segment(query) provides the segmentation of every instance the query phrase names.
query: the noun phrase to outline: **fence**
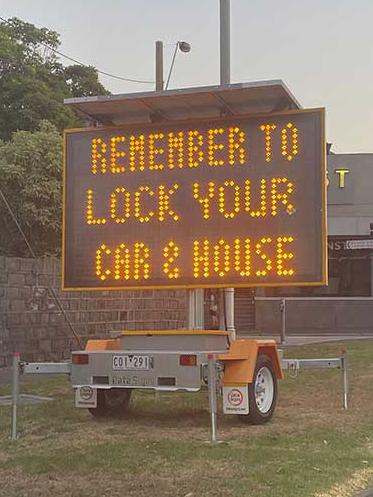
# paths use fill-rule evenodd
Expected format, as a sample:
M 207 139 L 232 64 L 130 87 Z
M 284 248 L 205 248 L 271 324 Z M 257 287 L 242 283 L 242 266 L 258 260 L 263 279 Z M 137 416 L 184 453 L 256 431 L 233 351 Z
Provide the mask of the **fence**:
M 255 327 L 257 332 L 268 335 L 315 335 L 354 335 L 358 336 L 373 335 L 373 297 L 256 297 L 255 301 L 256 311 L 256 320 Z

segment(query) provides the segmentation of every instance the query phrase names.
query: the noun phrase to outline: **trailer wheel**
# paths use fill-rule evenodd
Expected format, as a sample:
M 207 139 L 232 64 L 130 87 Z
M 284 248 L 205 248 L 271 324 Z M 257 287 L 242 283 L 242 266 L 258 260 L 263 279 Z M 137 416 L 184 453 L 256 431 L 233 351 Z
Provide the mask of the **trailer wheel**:
M 273 367 L 271 359 L 266 354 L 259 354 L 258 356 L 254 373 L 253 382 L 248 385 L 249 401 L 249 414 L 239 416 L 246 422 L 252 424 L 263 424 L 269 421 L 272 417 L 276 406 L 277 398 L 277 379 Z
M 111 389 L 98 389 L 97 394 L 97 408 L 90 408 L 89 410 L 94 417 L 123 417 L 128 409 L 130 401 L 132 390 L 130 389 L 116 388 Z

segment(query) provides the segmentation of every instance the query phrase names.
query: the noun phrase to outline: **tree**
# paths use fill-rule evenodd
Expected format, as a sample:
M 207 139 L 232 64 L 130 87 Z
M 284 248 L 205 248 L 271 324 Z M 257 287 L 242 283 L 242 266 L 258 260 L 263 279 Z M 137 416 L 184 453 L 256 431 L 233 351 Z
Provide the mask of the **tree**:
M 63 104 L 64 98 L 109 93 L 98 80 L 97 71 L 92 67 L 74 65 L 65 67 L 59 62 L 56 51 L 60 46 L 59 36 L 56 32 L 44 28 L 40 28 L 13 17 L 5 23 L 0 24 L 0 138 L 9 139 L 14 131 L 21 130 L 35 130 L 42 119 L 46 119 L 56 126 L 58 130 L 68 127 L 75 127 L 81 124 L 80 120 L 71 109 Z
M 64 128 L 80 126 L 82 123 L 72 110 L 63 104 L 63 98 L 103 94 L 110 93 L 99 83 L 97 72 L 93 67 L 74 65 L 65 67 L 59 62 L 57 53 L 60 43 L 58 33 L 44 28 L 38 28 L 15 17 L 0 25 L 0 187 L 15 214 L 17 219 L 38 255 L 60 253 L 61 213 L 62 161 L 62 142 L 60 131 Z M 26 246 L 13 220 L 2 199 L 0 197 L 0 254 L 20 256 L 30 255 Z
M 0 187 L 11 207 L 26 236 L 30 241 L 37 255 L 52 254 L 58 254 L 60 250 L 62 180 L 62 139 L 56 127 L 47 121 L 42 121 L 35 132 L 25 131 L 19 131 L 13 134 L 12 139 L 7 142 L 0 142 Z M 31 256 L 13 220 L 2 199 L 0 197 L 0 253 L 5 255 L 22 256 Z
M 95 68 L 91 66 L 72 65 L 64 68 L 64 77 L 72 97 L 104 95 L 109 93 L 101 84 L 98 80 L 97 76 L 97 72 Z

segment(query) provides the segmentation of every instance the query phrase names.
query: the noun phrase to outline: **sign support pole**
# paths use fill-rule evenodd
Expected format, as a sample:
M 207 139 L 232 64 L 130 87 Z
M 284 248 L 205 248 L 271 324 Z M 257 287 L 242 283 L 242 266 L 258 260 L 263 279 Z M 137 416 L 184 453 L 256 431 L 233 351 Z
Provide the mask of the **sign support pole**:
M 226 304 L 225 302 L 226 316 L 226 328 L 230 335 L 230 340 L 235 340 L 236 338 L 236 332 L 234 322 L 234 288 L 226 288 L 224 294 L 225 292 L 225 298 Z
M 219 330 L 225 331 L 226 329 L 225 308 L 225 290 L 220 288 L 218 293 L 219 295 L 218 307 L 219 311 Z
M 228 86 L 230 83 L 230 0 L 220 0 L 220 86 Z M 234 321 L 234 288 L 228 288 L 224 290 L 224 296 L 225 302 L 223 307 L 225 310 L 225 317 L 221 318 L 220 325 L 224 321 L 226 326 L 224 326 L 229 333 L 232 340 L 236 340 L 236 335 Z
M 186 326 L 188 330 L 194 329 L 195 321 L 195 308 L 194 293 L 194 289 L 191 289 L 187 290 L 187 319 Z
M 204 330 L 204 289 L 189 289 L 187 292 L 187 303 L 188 307 L 187 324 L 187 328 L 191 330 Z
M 217 401 L 216 384 L 217 380 L 216 371 L 216 358 L 214 354 L 208 354 L 208 386 L 209 404 L 211 420 L 211 431 L 210 433 L 211 437 L 210 441 L 212 445 L 218 443 L 217 438 Z
M 226 86 L 230 84 L 230 0 L 220 0 L 220 82 L 221 86 Z

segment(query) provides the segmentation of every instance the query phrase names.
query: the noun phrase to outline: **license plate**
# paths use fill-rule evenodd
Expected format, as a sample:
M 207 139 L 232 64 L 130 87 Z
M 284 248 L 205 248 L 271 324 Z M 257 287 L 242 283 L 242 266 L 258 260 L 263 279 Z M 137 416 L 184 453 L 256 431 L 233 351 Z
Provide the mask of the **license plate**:
M 151 366 L 151 359 L 149 356 L 141 355 L 132 355 L 126 354 L 128 355 L 113 355 L 113 370 L 149 370 Z

